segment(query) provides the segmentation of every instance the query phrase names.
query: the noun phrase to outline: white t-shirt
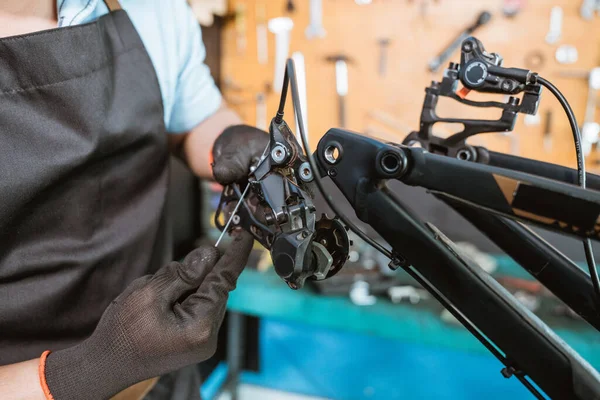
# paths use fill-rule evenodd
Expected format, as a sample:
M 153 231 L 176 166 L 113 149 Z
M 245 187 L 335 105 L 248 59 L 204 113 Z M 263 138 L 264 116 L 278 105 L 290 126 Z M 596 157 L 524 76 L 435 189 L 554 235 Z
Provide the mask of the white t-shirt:
M 120 0 L 121 6 L 128 14 L 140 36 L 153 63 L 158 79 L 163 100 L 165 125 L 170 133 L 181 133 L 189 130 L 214 113 L 220 105 L 221 97 L 208 68 L 204 63 L 206 52 L 202 40 L 200 27 L 190 8 L 185 0 Z M 57 0 L 58 20 L 59 27 L 69 26 L 90 22 L 109 12 L 103 0 Z

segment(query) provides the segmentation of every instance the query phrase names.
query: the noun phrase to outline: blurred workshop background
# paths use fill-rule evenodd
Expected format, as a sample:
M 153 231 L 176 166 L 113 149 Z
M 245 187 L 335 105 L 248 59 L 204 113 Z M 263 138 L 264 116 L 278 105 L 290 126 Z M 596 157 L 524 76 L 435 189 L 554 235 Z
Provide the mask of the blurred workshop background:
M 440 80 L 449 61 L 459 61 L 460 50 L 447 47 L 459 36 L 472 34 L 482 41 L 488 51 L 502 54 L 505 66 L 529 68 L 550 79 L 567 97 L 582 128 L 588 170 L 597 173 L 600 169 L 597 145 L 599 132 L 596 91 L 600 88 L 600 1 L 587 0 L 189 0 L 202 26 L 208 64 L 227 102 L 247 123 L 266 128 L 276 111 L 285 58 L 292 56 L 301 70 L 301 87 L 305 88 L 304 114 L 312 148 L 330 127 L 340 127 L 398 143 L 418 127 L 425 87 L 433 80 Z M 292 292 L 271 270 L 269 254 L 258 248 L 231 297 L 218 355 L 202 366 L 206 379 L 202 387 L 203 399 L 294 399 L 315 398 L 338 399 L 529 399 L 532 395 L 515 379 L 503 379 L 501 364 L 433 299 L 402 271 L 388 271 L 387 261 L 355 237 L 347 267 L 334 278 Z M 433 222 L 531 310 L 538 315 L 595 367 L 600 368 L 600 335 L 590 327 L 456 213 L 420 189 L 403 190 L 401 195 L 425 220 Z M 575 152 L 571 130 L 558 102 L 545 92 L 537 116 L 520 116 L 513 133 L 478 135 L 469 143 L 520 156 L 575 167 Z M 179 164 L 173 169 L 176 246 L 180 255 L 192 247 L 202 231 L 214 239 L 219 234 L 211 223 L 222 188 L 208 183 L 198 184 L 198 191 L 183 191 L 192 178 Z M 463 106 L 453 101 L 441 101 L 438 110 L 441 117 L 498 118 L 499 111 Z M 584 260 L 582 247 L 579 241 L 540 231 L 545 238 L 574 260 Z M 436 133 L 446 136 L 460 129 L 450 124 L 437 127 Z M 293 111 L 288 101 L 287 120 L 292 123 Z

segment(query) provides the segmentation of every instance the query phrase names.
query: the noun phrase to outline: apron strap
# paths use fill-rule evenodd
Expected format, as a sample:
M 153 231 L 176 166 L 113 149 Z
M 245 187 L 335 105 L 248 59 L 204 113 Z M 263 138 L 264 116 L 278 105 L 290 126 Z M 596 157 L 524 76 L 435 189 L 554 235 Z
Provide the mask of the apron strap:
M 103 0 L 110 12 L 113 12 L 118 10 L 121 10 L 122 8 L 118 0 Z

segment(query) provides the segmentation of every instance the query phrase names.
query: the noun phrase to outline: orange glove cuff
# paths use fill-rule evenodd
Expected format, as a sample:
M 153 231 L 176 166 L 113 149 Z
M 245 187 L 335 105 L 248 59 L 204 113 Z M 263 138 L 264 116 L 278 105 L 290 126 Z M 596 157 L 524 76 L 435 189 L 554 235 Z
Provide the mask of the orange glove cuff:
M 46 361 L 47 357 L 50 353 L 50 350 L 44 351 L 40 357 L 38 370 L 39 374 L 40 384 L 45 396 L 46 400 L 54 400 L 54 399 L 49 389 L 46 381 L 45 370 Z

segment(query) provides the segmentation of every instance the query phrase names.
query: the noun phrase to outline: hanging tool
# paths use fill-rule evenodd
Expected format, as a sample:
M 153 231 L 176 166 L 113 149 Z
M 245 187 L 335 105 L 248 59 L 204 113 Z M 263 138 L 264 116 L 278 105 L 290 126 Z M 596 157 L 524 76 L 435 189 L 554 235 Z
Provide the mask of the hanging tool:
M 595 121 L 595 117 L 597 105 L 597 92 L 600 88 L 600 67 L 596 67 L 590 71 L 588 81 L 588 97 L 586 105 L 586 110 L 583 124 L 581 129 L 582 141 L 582 146 L 586 155 L 590 153 L 592 146 L 598 142 L 600 131 L 600 125 Z
M 599 12 L 600 10 L 600 0 L 583 0 L 580 10 L 580 14 L 583 19 L 587 20 L 591 20 L 594 16 L 594 14 Z
M 595 115 L 598 104 L 597 95 L 597 91 L 600 90 L 600 67 L 596 67 L 588 72 L 580 70 L 564 71 L 560 71 L 559 76 L 567 78 L 588 78 L 588 93 L 585 114 L 581 128 L 582 146 L 584 154 L 588 155 L 591 151 L 593 146 L 598 142 L 600 134 L 600 125 L 595 120 Z
M 552 134 L 551 130 L 552 126 L 552 110 L 547 110 L 546 112 L 544 125 L 543 138 L 543 146 L 545 151 L 547 152 L 551 152 L 552 148 Z
M 268 27 L 271 32 L 275 34 L 276 43 L 275 54 L 275 71 L 273 85 L 273 90 L 280 93 L 284 77 L 286 61 L 288 57 L 290 41 L 290 32 L 294 26 L 292 19 L 287 17 L 278 17 L 269 20 Z
M 350 60 L 347 56 L 340 54 L 327 57 L 327 61 L 335 63 L 336 86 L 336 90 L 338 97 L 338 124 L 340 128 L 346 127 L 346 110 L 345 99 L 348 93 L 348 70 L 347 65 Z
M 391 40 L 388 38 L 382 38 L 377 41 L 379 42 L 378 43 L 380 48 L 379 67 L 379 75 L 382 77 L 386 75 L 387 62 L 387 58 L 388 48 Z
M 465 29 L 437 56 L 430 61 L 428 66 L 431 72 L 436 72 L 452 55 L 461 45 L 464 40 L 471 36 L 473 32 L 490 21 L 492 15 L 487 11 L 483 11 L 478 16 L 476 21 L 470 26 Z
M 263 65 L 268 63 L 268 43 L 267 34 L 266 11 L 266 7 L 264 3 L 256 3 L 256 29 L 257 51 L 257 59 L 259 64 Z
M 291 57 L 294 62 L 296 69 L 296 75 L 298 86 L 298 92 L 300 103 L 301 109 L 303 110 L 302 115 L 303 124 L 306 136 L 309 137 L 309 133 L 307 119 L 307 113 L 306 76 L 304 56 L 301 52 L 294 52 Z M 295 117 L 296 121 L 296 137 L 299 143 L 303 143 L 299 136 L 300 130 L 299 125 L 298 116 L 296 113 Z
M 575 63 L 578 59 L 578 52 L 576 47 L 571 45 L 566 45 L 566 44 L 558 47 L 555 53 L 555 58 L 558 63 L 563 64 L 571 64 Z
M 236 43 L 237 51 L 239 55 L 243 55 L 246 50 L 247 41 L 246 34 L 246 5 L 243 3 L 238 3 L 236 6 L 235 17 L 235 21 Z
M 322 38 L 326 36 L 326 32 L 323 26 L 322 21 L 322 0 L 310 0 L 309 6 L 310 22 L 305 31 L 305 35 L 307 39 Z
M 554 44 L 559 40 L 562 33 L 563 9 L 559 6 L 554 6 L 551 10 L 550 19 L 549 30 L 546 36 L 545 41 L 549 44 Z

